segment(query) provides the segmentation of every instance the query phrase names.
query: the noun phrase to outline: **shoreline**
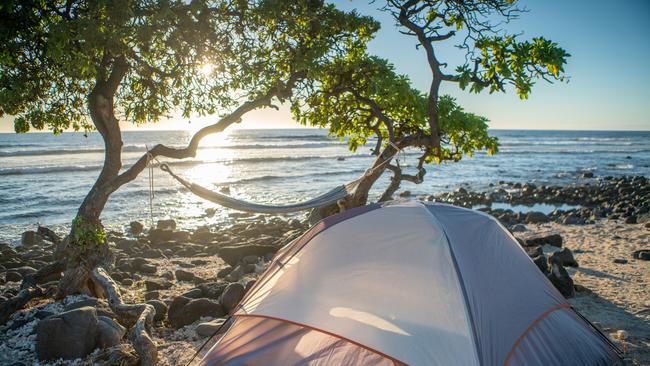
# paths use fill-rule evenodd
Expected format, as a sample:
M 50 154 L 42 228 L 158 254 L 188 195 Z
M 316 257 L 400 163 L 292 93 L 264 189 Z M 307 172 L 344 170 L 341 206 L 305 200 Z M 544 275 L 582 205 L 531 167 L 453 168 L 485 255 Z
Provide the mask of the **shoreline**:
M 650 262 L 633 258 L 633 251 L 650 248 L 650 185 L 644 176 L 612 177 L 585 177 L 577 183 L 564 186 L 539 186 L 532 184 L 495 182 L 490 192 L 474 192 L 462 187 L 448 193 L 413 197 L 403 191 L 400 196 L 447 203 L 468 207 L 477 207 L 494 216 L 517 237 L 532 257 L 546 259 L 561 250 L 547 238 L 559 234 L 561 249 L 568 248 L 578 267 L 563 266 L 572 277 L 575 293 L 569 302 L 622 348 L 626 348 L 629 364 L 650 364 L 650 296 Z M 297 218 L 262 215 L 243 215 L 234 213 L 232 225 L 186 228 L 177 228 L 174 220 L 159 220 L 156 228 L 140 233 L 145 225 L 132 223 L 130 232 L 110 231 L 109 242 L 117 256 L 115 266 L 111 273 L 122 289 L 125 303 L 150 301 L 160 312 L 152 334 L 158 346 L 160 365 L 184 364 L 216 328 L 218 322 L 265 268 L 275 251 L 298 236 L 308 228 L 308 222 Z M 96 313 L 111 315 L 104 301 L 77 296 L 56 302 L 49 300 L 31 303 L 0 328 L 0 363 L 21 362 L 26 365 L 36 362 L 37 323 L 50 316 L 88 304 Z M 0 277 L 1 301 L 15 294 L 23 276 L 48 261 L 54 245 L 43 236 L 47 231 L 25 233 L 22 240 L 27 246 L 0 245 Z M 93 360 L 101 363 L 110 356 L 121 355 L 126 361 L 132 349 L 123 341 L 103 350 L 96 350 L 82 360 L 49 363 L 59 365 L 81 364 Z M 522 213 L 500 208 L 499 203 L 516 205 L 560 203 L 581 206 L 567 210 L 555 210 L 547 214 L 536 211 Z

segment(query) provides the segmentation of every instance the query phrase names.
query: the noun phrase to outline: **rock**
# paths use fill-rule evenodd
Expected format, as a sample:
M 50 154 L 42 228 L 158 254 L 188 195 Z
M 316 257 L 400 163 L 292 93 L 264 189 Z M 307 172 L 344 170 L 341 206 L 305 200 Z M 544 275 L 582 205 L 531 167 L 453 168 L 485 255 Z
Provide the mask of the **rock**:
M 538 268 L 539 268 L 542 273 L 547 274 L 549 273 L 549 270 L 547 258 L 546 259 L 545 255 L 542 254 L 533 258 L 533 261 Z
M 594 176 L 593 172 L 587 171 L 589 172 L 585 172 L 582 174 L 582 178 L 593 178 Z
M 592 293 L 592 291 L 588 288 L 584 286 L 579 284 L 575 284 L 574 286 L 575 292 L 586 293 Z
M 561 248 L 563 243 L 563 239 L 561 235 L 557 234 L 551 234 L 551 235 L 532 237 L 524 240 L 524 246 L 536 246 L 549 245 Z
M 620 264 L 627 264 L 628 262 L 628 260 L 624 259 L 617 258 L 613 260 L 613 263 Z
M 195 275 L 191 272 L 179 269 L 175 271 L 175 276 L 178 281 L 192 281 L 195 277 Z
M 227 313 L 231 313 L 242 299 L 245 293 L 245 289 L 243 285 L 239 283 L 230 283 L 225 289 L 221 295 L 219 301 L 223 308 Z
M 399 193 L 400 198 L 401 197 L 410 197 L 411 195 L 411 191 L 406 190 Z
M 649 261 L 650 259 L 650 249 L 641 249 L 643 250 L 638 250 L 633 252 L 633 258 L 641 260 Z
M 5 280 L 8 282 L 18 282 L 22 281 L 22 277 L 20 274 L 20 273 L 13 271 L 7 271 L 5 275 Z
M 173 284 L 171 282 L 164 280 L 145 280 L 144 282 L 146 290 L 149 291 L 154 291 L 163 290 L 171 288 Z
M 582 219 L 577 215 L 573 213 L 568 215 L 562 220 L 562 224 L 567 225 L 578 225 L 582 223 L 583 223 L 584 220 Z
M 197 326 L 196 331 L 197 335 L 201 337 L 210 337 L 217 334 L 217 331 L 224 332 L 223 325 L 227 319 L 221 317 L 220 319 L 216 319 L 205 323 L 201 323 Z
M 167 219 L 163 220 L 158 220 L 157 223 L 156 228 L 159 229 L 168 229 L 175 230 L 177 226 L 175 220 L 173 219 Z
M 182 296 L 192 299 L 195 299 L 200 298 L 204 296 L 204 292 L 199 288 L 194 288 L 186 292 L 181 295 Z
M 538 256 L 543 255 L 543 251 L 542 247 L 538 246 L 534 247 L 526 247 L 524 248 L 529 256 L 529 257 L 534 258 Z
M 91 307 L 95 308 L 95 310 L 98 316 L 105 316 L 111 318 L 116 316 L 105 301 L 101 300 L 101 301 L 95 298 L 89 298 L 87 299 L 81 300 L 67 305 L 64 309 L 64 311 L 69 311 L 85 307 Z
M 264 256 L 269 253 L 273 253 L 277 252 L 278 248 L 273 245 L 255 244 L 243 244 L 245 245 L 227 246 L 221 247 L 218 254 L 225 262 L 234 267 L 241 259 L 247 256 L 253 255 L 258 256 Z
M 626 224 L 637 224 L 637 217 L 633 215 L 631 215 L 627 217 L 624 222 Z
M 230 266 L 228 266 L 223 268 L 217 272 L 217 278 L 221 278 L 225 277 L 232 272 L 234 268 Z
M 259 262 L 260 261 L 260 257 L 254 255 L 250 255 L 241 259 L 241 262 L 245 264 L 255 264 Z
M 37 229 L 37 234 L 41 236 L 43 238 L 53 243 L 54 244 L 58 244 L 62 241 L 60 237 L 57 233 L 50 229 L 46 227 L 42 226 L 39 225 Z
M 578 267 L 578 264 L 573 255 L 573 254 L 570 249 L 566 248 L 565 248 L 560 251 L 556 252 L 551 255 L 551 258 L 556 257 L 558 258 L 560 264 L 563 266 Z
M 219 317 L 226 315 L 222 306 L 218 302 L 205 298 L 193 299 L 191 300 L 184 298 L 190 301 L 181 300 L 186 303 L 179 308 L 177 304 L 172 303 L 168 312 L 168 318 L 171 324 L 175 329 L 192 323 L 204 316 Z M 173 302 L 176 302 L 177 297 Z
M 527 224 L 532 224 L 545 223 L 550 221 L 550 220 L 546 214 L 542 213 L 533 211 L 526 214 L 524 221 Z
M 513 226 L 511 230 L 513 233 L 516 232 L 524 232 L 528 230 L 526 226 L 522 224 L 517 224 Z
M 26 247 L 34 246 L 35 245 L 39 245 L 43 243 L 43 237 L 36 232 L 31 230 L 30 231 L 26 231 L 22 233 L 21 240 L 21 244 Z
M 81 307 L 81 308 L 65 312 L 42 320 L 38 323 L 36 331 L 36 350 L 39 360 L 55 360 L 59 358 L 70 359 L 82 358 L 91 353 L 96 346 L 98 334 L 98 318 L 95 309 L 91 307 Z
M 170 229 L 165 229 L 157 228 L 149 231 L 149 233 L 148 237 L 151 242 L 155 244 L 157 244 L 171 240 L 171 239 L 173 235 L 173 231 Z
M 137 221 L 131 221 L 129 225 L 131 234 L 134 236 L 137 236 L 141 234 L 144 228 L 144 225 L 141 223 Z
M 27 266 L 20 266 L 22 267 L 17 267 L 12 270 L 16 272 L 17 272 L 22 276 L 24 277 L 28 275 L 36 273 L 37 271 L 35 268 Z
M 160 298 L 160 293 L 157 291 L 151 291 L 145 293 L 144 298 L 146 301 L 151 300 L 156 300 Z
M 575 294 L 575 290 L 573 281 L 564 267 L 561 265 L 559 257 L 551 257 L 549 260 L 550 267 L 550 271 L 547 277 L 563 296 L 567 298 L 573 297 Z
M 146 302 L 148 304 L 153 306 L 155 310 L 156 313 L 154 317 L 154 321 L 162 321 L 165 319 L 168 309 L 167 305 L 163 302 L 159 300 L 151 300 Z
M 641 224 L 646 224 L 650 223 L 650 213 L 645 213 L 643 214 L 638 216 L 637 218 L 637 222 Z
M 198 287 L 202 292 L 204 296 L 213 299 L 218 299 L 224 291 L 228 284 L 224 283 L 214 282 L 210 282 L 208 283 L 204 283 L 199 285 Z
M 121 340 L 124 336 L 126 332 L 126 328 L 125 328 L 111 318 L 103 316 L 98 316 L 98 331 L 97 346 L 101 347 L 102 349 L 115 346 L 120 344 Z
M 205 211 L 206 216 L 209 217 L 213 217 L 216 213 L 216 209 L 214 208 L 207 208 Z
M 144 264 L 142 264 L 139 268 L 139 272 L 147 274 L 155 274 L 157 270 L 157 268 L 155 265 L 146 263 Z

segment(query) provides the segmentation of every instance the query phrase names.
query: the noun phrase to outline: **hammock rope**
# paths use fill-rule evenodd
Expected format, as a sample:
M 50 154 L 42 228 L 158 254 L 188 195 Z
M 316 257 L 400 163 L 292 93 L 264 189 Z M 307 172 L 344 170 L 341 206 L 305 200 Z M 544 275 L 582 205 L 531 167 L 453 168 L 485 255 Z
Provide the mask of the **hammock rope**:
M 319 196 L 300 203 L 281 205 L 258 204 L 239 199 L 217 192 L 208 189 L 202 186 L 188 181 L 174 173 L 171 169 L 168 164 L 160 162 L 154 158 L 158 162 L 160 169 L 167 173 L 194 194 L 204 199 L 225 207 L 240 211 L 255 213 L 269 213 L 273 214 L 297 212 L 325 206 L 336 203 L 340 200 L 344 199 L 351 194 L 361 180 L 370 175 L 375 171 L 391 161 L 393 157 L 400 153 L 401 149 L 392 143 L 389 144 L 397 151 L 392 156 L 376 166 L 365 171 L 363 175 L 357 179 L 349 183 L 337 187 Z

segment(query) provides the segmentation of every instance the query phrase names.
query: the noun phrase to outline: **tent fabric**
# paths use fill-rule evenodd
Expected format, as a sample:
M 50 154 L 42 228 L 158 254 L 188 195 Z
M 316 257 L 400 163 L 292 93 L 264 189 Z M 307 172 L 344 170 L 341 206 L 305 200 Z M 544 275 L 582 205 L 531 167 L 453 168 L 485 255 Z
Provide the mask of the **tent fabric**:
M 567 302 L 562 295 L 548 282 L 542 272 L 537 269 L 527 254 L 510 234 L 502 227 L 498 221 L 490 216 L 469 211 L 455 206 L 438 204 L 426 206 L 444 228 L 453 251 L 462 277 L 469 307 L 475 327 L 482 364 L 502 364 L 517 339 L 535 319 L 549 309 Z M 525 306 L 522 306 L 522 298 L 525 293 Z
M 566 301 L 542 274 L 512 236 L 494 218 L 479 212 L 442 204 L 403 201 L 356 209 L 324 220 L 281 251 L 232 314 L 238 320 L 203 360 L 205 365 L 283 365 L 287 364 L 326 365 L 404 364 L 415 365 L 500 365 L 591 364 L 616 364 L 620 359 L 609 343 L 574 312 Z
M 350 334 L 350 339 L 383 352 L 407 364 L 448 365 L 456 359 L 467 365 L 478 365 L 465 305 L 459 287 L 459 283 L 443 233 L 429 213 L 417 203 L 402 206 L 390 206 L 353 217 L 336 225 L 336 230 L 325 230 L 310 240 L 307 247 L 292 257 L 245 302 L 235 315 L 262 315 L 283 319 L 288 319 L 336 334 Z M 393 220 L 397 215 L 404 220 L 398 223 Z
M 507 366 L 542 365 L 602 366 L 615 364 L 619 361 L 616 354 L 610 347 L 603 347 L 603 341 L 602 336 L 580 318 L 568 307 L 561 307 L 546 316 L 529 331 L 513 351 L 511 357 L 503 364 Z
M 220 346 L 206 355 L 200 365 L 219 365 L 228 366 L 232 365 L 265 366 L 279 364 L 288 366 L 293 365 L 323 366 L 328 365 L 357 365 L 398 366 L 404 365 L 371 351 L 342 339 L 302 326 L 273 319 L 254 317 L 238 317 L 232 327 L 233 331 L 227 333 L 220 342 Z

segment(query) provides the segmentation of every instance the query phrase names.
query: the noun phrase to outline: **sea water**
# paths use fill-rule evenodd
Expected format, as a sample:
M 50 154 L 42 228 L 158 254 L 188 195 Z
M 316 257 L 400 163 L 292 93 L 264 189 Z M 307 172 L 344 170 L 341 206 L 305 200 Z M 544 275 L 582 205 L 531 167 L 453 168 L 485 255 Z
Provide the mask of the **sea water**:
M 232 196 L 261 203 L 291 203 L 313 197 L 357 178 L 371 165 L 374 158 L 369 152 L 373 142 L 353 153 L 348 150 L 346 141 L 328 137 L 326 131 L 314 129 L 283 129 L 249 130 L 241 129 L 206 138 L 201 144 L 196 157 L 179 161 L 160 157 L 177 173 L 191 181 L 216 190 L 227 186 Z M 501 143 L 499 153 L 493 156 L 480 153 L 456 163 L 426 166 L 425 182 L 419 185 L 403 182 L 401 189 L 417 194 L 432 194 L 455 189 L 461 184 L 476 190 L 487 189 L 489 184 L 504 181 L 544 184 L 566 184 L 574 182 L 589 170 L 597 176 L 639 174 L 647 177 L 650 173 L 650 132 L 492 130 Z M 102 140 L 97 133 L 64 133 L 58 137 L 48 133 L 0 134 L 0 242 L 18 238 L 20 232 L 38 223 L 55 226 L 69 223 L 100 171 L 104 155 Z M 219 223 L 232 216 L 233 212 L 196 197 L 159 169 L 154 169 L 153 219 L 174 218 L 190 226 Z M 122 225 L 132 220 L 147 221 L 150 216 L 148 173 L 146 169 L 137 179 L 124 186 L 112 195 L 103 213 L 103 221 L 108 225 Z M 122 151 L 123 164 L 126 169 L 143 154 L 146 148 L 159 143 L 180 147 L 186 145 L 190 137 L 188 131 L 123 131 L 124 145 Z M 399 155 L 400 163 L 408 173 L 417 164 L 417 151 L 407 151 Z M 376 197 L 388 183 L 390 174 L 386 173 L 371 192 Z M 207 208 L 216 208 L 216 215 L 209 217 L 205 214 Z

